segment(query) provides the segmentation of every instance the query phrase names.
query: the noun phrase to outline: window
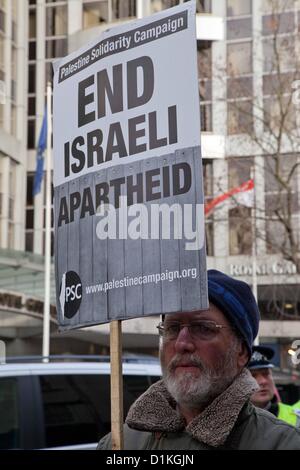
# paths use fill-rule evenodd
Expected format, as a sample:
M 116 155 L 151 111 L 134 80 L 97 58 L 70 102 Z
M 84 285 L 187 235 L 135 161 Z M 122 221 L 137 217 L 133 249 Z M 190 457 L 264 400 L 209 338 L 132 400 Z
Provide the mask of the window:
M 12 78 L 16 80 L 17 78 L 17 51 L 16 47 L 13 46 L 12 49 L 11 54 L 12 52 L 11 61 L 12 59 L 11 66 L 12 74 Z
M 151 0 L 151 9 L 153 13 L 158 12 L 164 9 L 170 8 L 174 6 L 178 5 L 180 0 Z
M 35 96 L 29 96 L 28 99 L 28 115 L 31 116 L 35 116 L 36 112 L 36 100 Z
M 274 212 L 279 210 L 286 211 L 289 205 L 289 211 L 293 214 L 297 214 L 299 210 L 298 196 L 299 186 L 297 174 L 298 156 L 295 154 L 290 155 L 286 154 L 265 157 L 265 171 L 266 211 L 267 215 L 272 215 Z M 290 199 L 288 203 L 287 199 L 288 190 L 290 193 Z
M 229 251 L 230 255 L 250 255 L 252 252 L 252 235 L 251 212 L 251 208 L 240 205 L 231 197 L 231 207 L 229 210 Z M 242 158 L 230 158 L 228 165 L 229 182 L 228 183 L 230 189 L 241 185 L 250 179 L 251 172 L 251 168 L 253 165 L 253 158 L 246 157 Z
M 251 175 L 251 168 L 253 167 L 254 161 L 252 157 L 245 157 L 241 158 L 235 157 L 231 157 L 228 162 L 228 166 L 229 182 L 228 180 L 229 189 L 240 186 L 241 185 L 250 179 Z
M 13 378 L 0 378 L 0 414 L 1 418 L 0 423 L 0 449 L 20 448 L 20 432 L 19 423 L 18 402 L 17 379 Z
M 294 36 L 278 36 L 275 38 L 265 39 L 263 42 L 264 70 L 266 72 L 277 71 L 278 67 L 280 67 L 280 72 L 283 72 L 287 70 L 291 70 L 295 69 L 295 56 L 296 52 L 295 45 L 295 40 Z
M 267 13 L 274 13 L 282 11 L 293 10 L 295 5 L 295 4 L 294 0 L 275 0 L 277 1 L 271 0 L 262 0 L 262 12 Z
M 293 12 L 287 12 L 289 13 L 284 12 L 284 13 L 268 15 L 263 17 L 262 24 L 262 31 L 263 35 L 278 34 L 287 33 L 291 33 L 295 31 L 295 17 Z
M 4 38 L 0 33 L 0 70 L 4 71 Z
M 15 21 L 12 21 L 12 40 L 15 44 L 17 41 L 17 25 Z
M 288 73 L 280 73 L 280 75 L 270 73 L 263 76 L 263 95 L 275 95 L 282 96 L 285 94 L 289 95 L 293 87 L 293 83 L 296 78 L 298 78 L 298 75 L 292 72 L 291 73 L 287 72 Z
M 56 58 L 63 57 L 68 54 L 67 53 L 67 39 L 63 38 L 64 39 L 50 39 L 46 40 L 46 58 Z
M 34 174 L 27 174 L 27 184 L 26 207 L 26 221 L 25 244 L 25 250 L 33 253 L 34 231 L 34 205 L 33 192 Z
M 201 130 L 204 132 L 212 132 L 212 104 L 210 103 L 206 103 L 200 102 L 200 116 Z
M 30 9 L 29 12 L 29 38 L 33 39 L 36 38 L 36 10 Z
M 11 159 L 10 164 L 9 185 L 9 208 L 8 217 L 9 221 L 12 225 L 12 231 L 14 227 L 15 217 L 15 212 L 16 190 L 16 178 L 17 164 L 13 161 Z
M 101 0 L 95 1 L 89 0 L 91 1 L 84 1 L 83 6 L 83 27 L 84 29 L 96 26 L 102 23 L 108 22 L 116 20 L 121 19 L 136 17 L 136 0 Z
M 12 8 L 12 16 L 15 21 L 17 21 L 18 17 L 18 0 L 11 0 L 11 3 L 10 1 Z
M 211 132 L 212 130 L 212 61 L 212 55 L 211 42 L 207 41 L 197 41 L 197 51 L 198 73 L 199 80 L 198 81 L 199 87 L 200 103 L 201 125 L 201 130 L 204 131 Z
M 295 154 L 282 154 L 266 157 L 264 158 L 265 170 L 265 197 L 266 217 L 267 249 L 268 253 L 290 253 L 291 249 L 289 235 L 290 232 L 294 238 L 295 244 L 299 246 L 299 232 L 298 228 L 299 220 L 299 185 L 297 173 L 297 164 L 299 164 L 299 157 Z
M 290 251 L 290 242 L 288 238 L 287 233 L 284 228 L 282 223 L 277 220 L 270 219 L 266 221 L 266 235 L 267 253 L 271 254 L 282 253 Z
M 228 112 L 227 121 L 227 129 L 228 135 L 241 134 L 245 133 L 250 134 L 253 132 L 253 124 L 252 103 L 251 99 L 242 101 L 228 102 L 227 108 Z
M 270 284 L 268 285 L 264 285 L 258 286 L 258 293 L 260 313 L 263 320 L 274 320 L 279 319 L 286 320 L 297 319 L 299 322 L 300 308 L 300 300 L 299 295 L 300 291 L 299 286 L 283 284 Z M 289 356 L 286 350 L 285 355 Z M 281 399 L 283 397 L 280 391 L 280 393 Z M 297 400 L 300 396 L 297 394 Z M 295 403 L 294 399 L 291 403 Z M 297 386 L 297 392 L 299 392 Z
M 227 78 L 227 98 L 230 99 L 252 97 L 253 93 L 253 83 L 252 77 L 253 76 L 249 77 Z
M 287 230 L 285 229 L 283 224 L 279 220 L 275 220 L 275 217 L 271 217 L 266 220 L 266 236 L 267 254 L 277 254 L 279 253 L 284 255 L 291 253 L 291 245 Z M 299 246 L 298 222 L 295 217 L 290 221 L 292 222 L 290 226 L 292 230 L 294 238 L 294 242 Z
M 294 106 L 293 105 L 291 96 L 284 96 L 282 95 L 279 97 L 275 95 L 275 96 L 264 99 L 264 124 L 266 132 L 274 132 L 283 131 L 290 134 L 293 130 L 297 129 L 297 124 Z
M 233 19 L 227 21 L 227 39 L 231 40 L 234 39 L 238 39 L 247 38 L 252 36 L 252 19 L 250 16 L 249 18 Z
M 212 77 L 212 45 L 210 41 L 197 41 L 197 54 L 198 74 L 199 78 L 204 79 L 211 79 Z
M 196 0 L 196 12 L 199 13 L 211 13 L 211 7 L 212 9 L 211 0 Z M 186 1 L 188 0 L 184 0 Z
M 29 252 L 33 252 L 34 234 L 34 232 L 32 231 L 27 231 L 26 229 L 25 238 L 25 251 Z
M 28 206 L 32 206 L 32 208 L 34 204 L 33 193 L 34 174 L 28 174 L 27 177 L 27 190 L 26 205 Z
M 85 29 L 96 26 L 104 22 L 104 23 L 109 21 L 109 17 L 108 2 L 107 0 L 101 0 L 103 1 L 85 2 L 83 5 L 83 28 Z
M 46 37 L 53 36 L 60 36 L 67 35 L 67 4 L 62 6 L 55 6 L 53 7 L 47 6 L 46 11 Z
M 43 404 L 46 435 L 46 447 L 62 446 L 67 444 L 71 445 L 97 442 L 104 435 L 110 431 L 110 375 L 49 375 L 39 377 Z M 124 400 L 124 416 L 128 411 L 129 407 L 137 397 L 147 389 L 150 383 L 146 376 L 124 376 L 124 388 L 123 392 Z
M 0 10 L 0 32 L 3 31 L 1 32 L 5 33 L 5 14 L 3 10 L 1 8 Z
M 136 0 L 111 0 L 112 2 L 112 19 L 130 18 L 136 16 Z
M 210 0 L 196 0 L 196 12 L 199 13 L 211 13 L 212 9 L 212 1 Z M 183 0 L 183 2 L 190 1 L 188 0 Z
M 265 176 L 265 184 L 266 192 L 275 194 L 277 192 L 284 189 L 288 183 L 294 191 L 299 191 L 299 184 L 297 176 L 297 164 L 299 164 L 299 157 L 295 154 L 281 154 L 279 155 L 269 156 L 264 159 L 265 166 L 264 170 Z
M 293 192 L 291 188 L 289 195 L 287 191 L 282 190 L 274 194 L 267 194 L 265 195 L 266 207 L 266 216 L 275 217 L 280 213 L 284 214 L 288 217 L 288 211 L 290 210 L 292 214 L 298 214 L 299 209 L 298 194 Z M 290 200 L 287 199 L 290 198 Z
M 238 43 L 232 43 L 227 45 L 227 59 L 228 75 L 238 75 L 250 73 L 252 72 L 252 46 L 251 42 L 240 42 Z
M 29 42 L 29 60 L 36 60 L 36 42 L 32 40 L 30 41 Z
M 28 92 L 31 93 L 35 93 L 36 89 L 36 77 L 35 73 L 36 69 L 36 65 L 34 64 L 29 64 L 29 68 L 28 87 Z
M 17 84 L 16 80 L 11 80 L 11 100 L 14 102 L 18 101 L 17 100 Z
M 252 117 L 252 104 L 249 98 L 252 99 L 253 91 L 252 64 L 252 40 L 244 41 L 239 40 L 246 38 L 252 38 L 252 30 L 251 1 L 243 1 L 227 0 L 227 15 L 232 18 L 227 21 L 227 100 L 227 131 L 229 135 L 248 133 L 252 133 L 253 126 Z
M 14 249 L 15 237 L 15 225 L 13 223 L 9 222 L 8 225 L 8 248 L 10 249 Z
M 251 0 L 227 0 L 227 16 L 238 16 L 247 15 L 251 14 L 252 8 L 252 4 Z
M 205 203 L 209 203 L 213 197 L 213 160 L 203 160 L 203 181 L 204 189 Z M 213 211 L 205 217 L 205 226 L 206 242 L 207 256 L 214 256 L 214 240 Z
M 26 211 L 26 229 L 32 229 L 33 231 L 34 225 L 34 209 L 29 209 L 27 210 Z
M 206 160 L 204 159 L 202 163 L 203 163 L 203 176 L 204 194 L 205 198 L 212 198 L 213 196 L 213 181 L 214 183 L 213 176 L 213 161 L 211 160 Z
M 238 207 L 229 210 L 229 255 L 251 255 L 252 251 L 252 238 L 251 215 L 251 209 L 243 206 Z
M 34 149 L 35 147 L 35 129 L 36 123 L 35 118 L 31 119 L 28 119 L 27 136 L 27 145 L 28 149 Z
M 13 103 L 11 106 L 11 131 L 12 135 L 16 136 L 17 134 L 17 108 Z

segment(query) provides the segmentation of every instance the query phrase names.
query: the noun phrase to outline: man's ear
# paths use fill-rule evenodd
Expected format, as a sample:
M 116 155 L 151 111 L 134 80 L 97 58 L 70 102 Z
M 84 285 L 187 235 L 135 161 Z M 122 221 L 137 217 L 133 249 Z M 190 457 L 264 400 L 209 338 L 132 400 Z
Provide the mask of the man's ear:
M 237 359 L 237 363 L 240 368 L 241 368 L 245 367 L 248 362 L 249 358 L 249 352 L 244 341 L 241 341 Z

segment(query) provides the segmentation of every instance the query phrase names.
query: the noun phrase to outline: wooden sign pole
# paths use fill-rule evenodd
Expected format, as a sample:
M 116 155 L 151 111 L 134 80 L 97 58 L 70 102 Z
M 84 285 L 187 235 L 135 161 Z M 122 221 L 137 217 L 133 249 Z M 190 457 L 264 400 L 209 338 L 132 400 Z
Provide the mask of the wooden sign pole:
M 111 373 L 111 426 L 112 450 L 121 450 L 124 448 L 123 429 L 123 387 L 122 364 L 122 339 L 121 320 L 115 320 L 110 323 L 110 351 Z

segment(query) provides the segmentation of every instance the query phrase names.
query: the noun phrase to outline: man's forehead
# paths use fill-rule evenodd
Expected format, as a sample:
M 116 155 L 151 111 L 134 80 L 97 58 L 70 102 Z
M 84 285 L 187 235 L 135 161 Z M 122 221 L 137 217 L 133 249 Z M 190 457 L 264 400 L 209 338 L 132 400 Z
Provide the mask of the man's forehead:
M 176 321 L 182 322 L 189 321 L 193 321 L 203 319 L 207 319 L 219 321 L 228 322 L 225 316 L 214 304 L 210 303 L 209 309 L 205 310 L 179 313 L 173 314 L 169 314 L 165 316 L 165 322 Z

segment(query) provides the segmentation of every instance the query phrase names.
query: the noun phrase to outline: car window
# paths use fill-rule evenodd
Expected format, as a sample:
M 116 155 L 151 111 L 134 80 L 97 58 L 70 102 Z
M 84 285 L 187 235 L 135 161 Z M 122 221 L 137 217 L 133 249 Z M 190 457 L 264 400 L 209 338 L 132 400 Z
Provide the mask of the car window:
M 109 376 L 71 375 L 50 375 L 39 377 L 41 388 L 45 425 L 46 447 L 54 447 L 97 442 L 99 438 L 110 431 L 110 408 L 109 391 L 110 389 Z
M 110 375 L 41 375 L 39 378 L 42 396 L 42 403 L 44 415 L 45 431 L 46 440 L 45 447 L 56 447 L 97 442 L 103 436 L 110 431 L 111 410 L 110 405 Z M 124 374 L 123 379 L 124 417 L 126 417 L 129 408 L 135 399 L 143 393 L 151 385 L 153 377 L 134 375 L 128 376 Z
M 20 448 L 20 431 L 18 407 L 18 401 L 17 378 L 0 378 L 0 449 Z

